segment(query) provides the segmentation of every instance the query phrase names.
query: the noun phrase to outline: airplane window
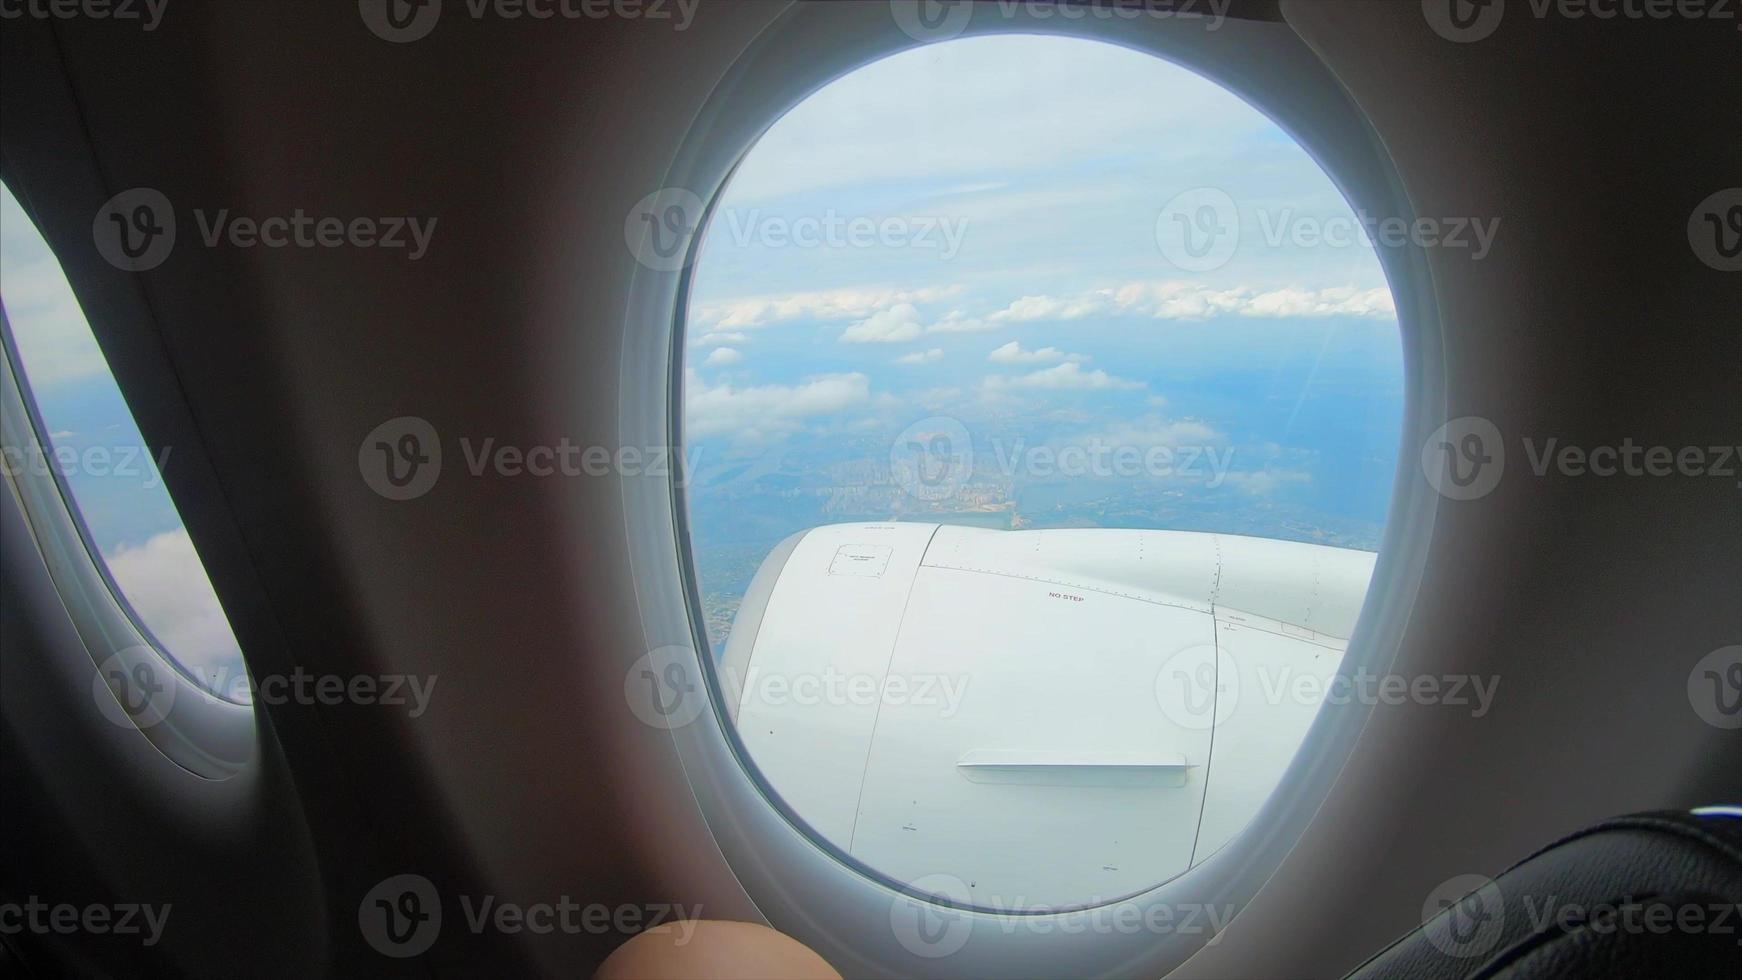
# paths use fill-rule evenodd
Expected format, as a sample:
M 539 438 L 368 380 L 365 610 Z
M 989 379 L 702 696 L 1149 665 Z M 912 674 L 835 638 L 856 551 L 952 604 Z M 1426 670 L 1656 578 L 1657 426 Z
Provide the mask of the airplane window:
M 252 699 L 239 647 L 199 557 L 162 480 L 162 469 L 177 465 L 173 445 L 154 453 L 147 447 L 56 257 L 8 188 L 0 187 L 0 284 L 15 364 L 38 416 L 40 451 L 8 445 L 5 461 L 9 476 L 47 475 L 58 481 L 69 509 L 81 523 L 88 550 L 143 633 L 188 676 L 218 697 L 244 704 Z
M 746 155 L 716 204 L 697 254 L 683 348 L 684 503 L 699 598 L 725 709 L 767 789 L 825 845 L 876 873 L 983 908 L 1028 911 L 1116 901 L 1183 873 L 1230 842 L 1274 789 L 1329 694 L 1371 579 L 1397 465 L 1405 398 L 1401 334 L 1369 228 L 1307 153 L 1275 123 L 1215 83 L 1148 54 L 1075 38 L 1004 35 L 960 39 L 905 51 L 834 80 L 777 121 Z

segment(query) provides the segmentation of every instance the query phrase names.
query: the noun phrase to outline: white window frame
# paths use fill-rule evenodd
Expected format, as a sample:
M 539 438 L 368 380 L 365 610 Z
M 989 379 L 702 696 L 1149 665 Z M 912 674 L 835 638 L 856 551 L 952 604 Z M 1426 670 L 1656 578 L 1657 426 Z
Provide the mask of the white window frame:
M 1208 932 L 1080 930 L 1092 915 L 1111 922 L 1184 908 L 1244 908 L 1291 850 L 1327 795 L 1372 710 L 1369 704 L 1328 704 L 1321 710 L 1293 765 L 1249 826 L 1210 859 L 1149 891 L 1089 910 L 1032 914 L 1014 929 L 1007 915 L 947 906 L 861 864 L 815 834 L 768 789 L 733 728 L 709 654 L 688 534 L 683 488 L 669 481 L 621 477 L 630 554 L 646 647 L 625 657 L 678 648 L 677 662 L 710 698 L 697 721 L 671 729 L 674 746 L 719 849 L 749 896 L 774 926 L 806 942 L 848 974 L 1163 975 L 1213 938 Z M 977 10 L 959 35 L 1042 33 L 1105 41 L 1160 56 L 1230 89 L 1276 121 L 1318 161 L 1353 206 L 1375 216 L 1414 219 L 1389 160 L 1363 116 L 1311 51 L 1283 24 L 1228 20 L 1215 33 L 1182 19 L 1032 19 L 1030 5 Z M 880 4 L 795 4 L 751 44 L 710 96 L 664 174 L 649 174 L 646 190 L 686 188 L 714 207 L 735 166 L 774 120 L 829 81 L 872 61 L 917 45 Z M 1415 447 L 1445 421 L 1443 350 L 1431 279 L 1421 250 L 1405 245 L 1379 254 L 1396 303 L 1404 351 L 1405 401 L 1397 477 L 1374 578 L 1340 673 L 1383 672 L 1392 664 L 1422 575 L 1439 499 L 1414 467 Z M 681 446 L 684 329 L 698 234 L 687 265 L 671 272 L 635 266 L 623 326 L 620 444 Z M 898 923 L 914 915 L 934 916 L 951 946 L 916 950 Z

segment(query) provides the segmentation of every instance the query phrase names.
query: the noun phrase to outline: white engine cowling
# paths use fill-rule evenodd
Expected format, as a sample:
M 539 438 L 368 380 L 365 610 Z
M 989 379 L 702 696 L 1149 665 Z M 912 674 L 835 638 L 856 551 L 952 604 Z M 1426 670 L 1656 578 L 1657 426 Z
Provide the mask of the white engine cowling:
M 1106 529 L 1008 531 L 906 522 L 824 526 L 791 537 L 768 556 L 744 598 L 719 667 L 741 738 L 770 786 L 819 836 L 901 882 L 945 874 L 960 880 L 978 906 L 1030 909 L 1099 903 L 1139 892 L 1187 870 L 1232 839 L 1269 795 L 1302 742 L 1354 627 L 1374 565 L 1372 553 L 1222 534 Z

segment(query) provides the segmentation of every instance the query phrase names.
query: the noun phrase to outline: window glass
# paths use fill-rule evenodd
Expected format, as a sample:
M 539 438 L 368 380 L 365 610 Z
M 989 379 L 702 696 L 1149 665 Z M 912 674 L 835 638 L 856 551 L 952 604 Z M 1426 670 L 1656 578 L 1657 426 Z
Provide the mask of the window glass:
M 1391 296 L 1362 221 L 1303 148 L 1264 115 L 1210 81 L 1147 54 L 1075 38 L 997 35 L 924 46 L 864 67 L 821 89 L 773 125 L 735 171 L 704 233 L 687 314 L 683 402 L 688 527 L 706 630 L 730 713 L 768 787 L 827 843 L 899 881 L 943 881 L 980 906 L 1108 902 L 1181 873 L 1231 840 L 1273 789 L 1319 708 L 1365 597 L 1394 479 L 1404 404 L 1401 344 Z
M 57 476 L 75 516 L 83 522 L 86 539 L 134 618 L 187 675 L 229 700 L 247 701 L 249 692 L 239 647 L 203 566 L 162 480 L 161 469 L 176 465 L 173 445 L 155 455 L 147 448 L 60 265 L 9 189 L 0 185 L 0 291 L 20 364 L 44 431 L 37 433 L 46 450 L 34 458 L 8 452 L 7 467 Z

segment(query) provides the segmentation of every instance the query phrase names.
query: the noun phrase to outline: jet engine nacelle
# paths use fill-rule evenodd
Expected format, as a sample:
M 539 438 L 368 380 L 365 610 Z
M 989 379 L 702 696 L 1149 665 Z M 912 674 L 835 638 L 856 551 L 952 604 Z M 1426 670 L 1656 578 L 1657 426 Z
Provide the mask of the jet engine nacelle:
M 767 557 L 745 595 L 719 666 L 728 706 L 750 755 L 772 788 L 815 833 L 869 866 L 903 882 L 944 874 L 960 880 L 978 906 L 1005 908 L 1094 904 L 1139 892 L 1187 870 L 1224 845 L 1253 817 L 1292 760 L 1320 706 L 1359 614 L 1376 558 L 1372 553 L 1224 534 L 1116 529 L 1002 530 L 901 522 L 823 526 L 789 537 Z

